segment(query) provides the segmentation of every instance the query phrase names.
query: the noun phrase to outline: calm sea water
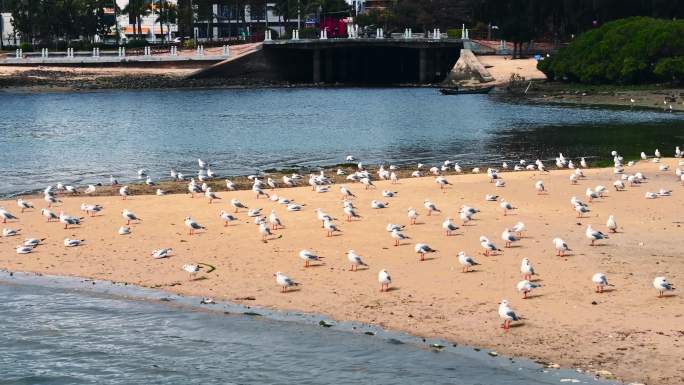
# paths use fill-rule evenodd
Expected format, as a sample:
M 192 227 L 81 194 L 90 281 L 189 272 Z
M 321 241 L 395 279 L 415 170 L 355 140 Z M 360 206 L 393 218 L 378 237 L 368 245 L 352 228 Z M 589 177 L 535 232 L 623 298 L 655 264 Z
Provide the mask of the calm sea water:
M 0 194 L 34 190 L 56 182 L 78 184 L 104 182 L 111 173 L 123 181 L 135 178 L 138 168 L 147 168 L 155 179 L 167 177 L 172 166 L 188 174 L 197 172 L 196 158 L 209 159 L 220 174 L 246 174 L 265 169 L 294 166 L 323 166 L 341 163 L 349 153 L 368 163 L 391 162 L 396 164 L 441 162 L 446 159 L 459 160 L 463 165 L 492 163 L 523 158 L 553 158 L 560 150 L 570 156 L 606 157 L 614 148 L 628 155 L 659 148 L 666 154 L 673 152 L 675 144 L 684 144 L 684 120 L 682 115 L 650 111 L 611 110 L 503 103 L 487 95 L 442 96 L 434 89 L 267 89 L 263 90 L 192 90 L 108 91 L 88 93 L 0 93 Z
M 380 335 L 368 336 L 361 329 L 348 331 L 265 317 L 252 317 L 233 312 L 226 314 L 214 304 L 209 311 L 177 303 L 194 299 L 171 296 L 171 301 L 125 299 L 111 290 L 135 295 L 135 289 L 109 288 L 99 291 L 83 290 L 89 283 L 70 283 L 63 287 L 47 287 L 15 282 L 5 275 L 0 281 L 0 384 L 183 384 L 393 384 L 526 385 L 559 384 L 561 379 L 573 379 L 586 384 L 609 384 L 571 371 L 561 370 L 545 370 L 532 362 L 490 357 L 485 351 L 477 352 L 469 348 L 446 348 L 439 352 L 430 349 L 426 343 L 412 337 L 397 335 L 395 339 Z M 56 280 L 53 284 L 60 286 L 64 281 Z

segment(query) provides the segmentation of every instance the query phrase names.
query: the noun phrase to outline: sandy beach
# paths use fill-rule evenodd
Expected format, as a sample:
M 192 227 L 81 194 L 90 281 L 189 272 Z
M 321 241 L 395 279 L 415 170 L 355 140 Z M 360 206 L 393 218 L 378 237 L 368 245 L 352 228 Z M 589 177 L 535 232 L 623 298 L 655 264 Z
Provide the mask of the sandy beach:
M 41 216 L 42 198 L 30 198 L 36 208 L 21 213 L 14 200 L 0 204 L 20 218 L 1 227 L 21 229 L 20 236 L 0 238 L 0 269 L 102 279 L 272 308 L 320 313 L 338 319 L 362 321 L 421 336 L 441 337 L 457 343 L 493 349 L 502 354 L 527 357 L 624 381 L 651 384 L 684 384 L 684 307 L 680 289 L 662 299 L 652 285 L 653 278 L 664 274 L 676 287 L 684 282 L 684 253 L 681 249 L 684 191 L 674 174 L 679 159 L 662 159 L 671 171 L 659 171 L 660 164 L 643 161 L 625 169 L 625 173 L 644 172 L 647 182 L 618 193 L 611 186 L 616 177 L 612 169 L 587 169 L 577 185 L 570 185 L 568 169 L 548 172 L 510 172 L 502 174 L 507 186 L 497 189 L 485 174 L 447 175 L 453 186 L 441 191 L 432 177 L 402 179 L 396 184 L 379 180 L 376 189 L 365 190 L 361 184 L 345 183 L 357 196 L 354 202 L 362 219 L 345 222 L 338 185 L 332 186 L 329 193 L 315 193 L 308 186 L 267 191 L 305 205 L 301 212 L 287 212 L 284 206 L 262 198 L 257 200 L 251 191 L 216 191 L 222 199 L 211 204 L 203 197 L 178 194 L 164 196 L 134 195 L 125 201 L 116 196 L 60 197 L 63 203 L 52 210 L 85 217 L 82 225 L 68 229 Z M 236 214 L 237 222 L 225 228 L 217 213 L 222 209 L 232 213 L 230 198 L 237 198 L 249 207 L 261 207 L 265 216 L 274 209 L 285 225 L 265 242 L 244 209 Z M 526 300 L 514 287 L 521 280 L 520 261 L 527 256 L 537 271 L 536 282 L 542 285 Z M 591 213 L 579 220 L 569 201 L 573 195 L 586 202 L 585 189 L 599 185 L 610 187 L 605 197 L 590 203 Z M 465 203 L 482 211 L 450 237 L 440 227 L 446 216 L 458 223 L 458 210 Z M 525 320 L 506 332 L 501 329 L 497 311 L 498 303 L 505 298 Z M 608 215 L 615 215 L 619 230 L 593 248 L 585 235 L 587 224 L 605 232 Z M 511 248 L 504 248 L 501 232 L 521 221 L 528 227 L 522 239 Z M 314 211 L 318 207 L 336 218 L 342 232 L 328 238 Z M 282 294 L 272 275 L 279 270 L 302 284 L 296 290 Z M 396 248 L 385 226 L 389 223 L 406 225 L 405 234 L 412 238 Z M 17 255 L 13 249 L 28 237 L 45 238 L 43 244 L 27 255 Z M 126 223 L 120 212 L 125 208 L 135 212 L 143 221 L 131 224 L 131 235 L 117 235 L 118 228 Z M 469 273 L 462 273 L 456 255 L 462 249 L 482 264 Z M 371 267 L 351 273 L 345 252 L 353 248 Z M 614 286 L 601 295 L 594 292 L 591 276 L 602 271 Z M 187 263 L 204 263 L 217 268 L 192 279 L 181 267 Z M 496 256 L 483 256 L 478 237 L 485 235 L 504 251 Z M 298 254 L 304 248 L 324 257 L 324 262 L 306 269 Z M 504 217 L 498 202 L 485 202 L 484 194 L 497 194 L 517 208 Z M 421 263 L 413 247 L 416 242 L 427 243 L 438 251 Z M 376 274 L 386 268 L 392 276 L 392 290 L 380 293 Z M 561 236 L 573 251 L 564 257 L 557 257 L 551 239 Z M 83 202 L 102 204 L 105 210 L 93 218 L 78 210 Z M 208 229 L 191 236 L 182 222 L 189 215 Z M 663 188 L 673 190 L 672 196 L 646 200 L 643 194 Z M 175 249 L 170 258 L 152 259 L 151 250 L 167 247 Z M 428 216 L 422 204 L 424 199 L 431 199 L 442 212 Z M 67 249 L 62 243 L 65 237 L 86 240 L 82 246 Z M 408 225 L 407 208 L 416 208 L 420 214 L 416 225 Z M 535 181 L 543 179 L 549 194 L 536 195 Z M 390 203 L 387 209 L 370 209 L 371 199 Z M 399 193 L 393 198 L 382 198 L 384 188 Z

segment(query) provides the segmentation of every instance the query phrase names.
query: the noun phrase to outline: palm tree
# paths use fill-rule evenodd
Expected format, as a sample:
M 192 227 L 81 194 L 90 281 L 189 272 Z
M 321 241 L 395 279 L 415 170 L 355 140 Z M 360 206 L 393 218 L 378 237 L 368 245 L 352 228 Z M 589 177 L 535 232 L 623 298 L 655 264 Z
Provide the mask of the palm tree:
M 127 14 L 134 20 L 134 30 L 137 29 L 136 38 L 141 38 L 142 34 L 142 18 L 150 14 L 151 10 L 150 4 L 144 0 L 130 0 L 126 7 L 122 11 L 122 13 Z
M 170 32 L 170 26 L 172 23 L 176 23 L 178 16 L 178 12 L 176 4 L 170 3 L 165 0 L 160 0 L 159 5 L 159 14 L 157 17 L 156 22 L 159 22 L 163 42 L 165 37 L 163 27 L 165 23 L 167 26 L 167 32 L 171 33 Z

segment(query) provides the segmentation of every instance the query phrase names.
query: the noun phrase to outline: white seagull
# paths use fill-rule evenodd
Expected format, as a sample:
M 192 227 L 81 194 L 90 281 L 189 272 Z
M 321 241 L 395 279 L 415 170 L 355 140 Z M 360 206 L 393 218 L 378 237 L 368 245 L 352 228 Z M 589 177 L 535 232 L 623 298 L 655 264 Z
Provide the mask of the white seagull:
M 510 308 L 508 301 L 504 299 L 500 304 L 498 309 L 498 313 L 500 317 L 504 320 L 504 322 L 501 327 L 505 330 L 509 330 L 512 321 L 518 321 L 522 319 Z
M 190 217 L 186 217 L 184 221 L 185 226 L 189 228 L 189 235 L 193 235 L 196 230 L 205 229 L 207 229 L 206 228 L 198 223 L 193 219 Z
M 368 267 L 368 266 L 357 253 L 353 250 L 348 250 L 347 255 L 348 260 L 351 264 L 351 271 L 354 271 L 358 270 L 358 266 L 361 266 Z
M 467 254 L 463 251 L 458 252 L 458 259 L 459 263 L 463 266 L 462 271 L 463 273 L 468 272 L 470 267 L 475 266 L 480 264 L 471 257 L 466 255 Z
M 586 230 L 585 234 L 587 238 L 591 240 L 591 245 L 593 246 L 595 245 L 595 241 L 604 239 L 608 239 L 608 236 L 601 232 L 597 230 L 595 230 L 589 225 Z
M 281 287 L 281 292 L 286 292 L 290 288 L 294 286 L 299 286 L 300 284 L 296 282 L 282 273 L 277 271 L 274 275 L 276 279 L 277 284 Z
M 665 278 L 667 277 L 656 277 L 653 282 L 653 287 L 659 291 L 659 297 L 663 297 L 665 292 L 671 291 L 675 290 L 675 287 Z
M 388 291 L 391 283 L 391 277 L 388 272 L 387 270 L 383 269 L 378 273 L 378 281 L 381 285 L 381 289 L 380 290 L 381 292 Z
M 299 252 L 299 257 L 305 261 L 305 263 L 304 267 L 308 267 L 310 266 L 310 262 L 315 261 L 321 261 L 323 257 L 321 257 L 308 250 L 304 249 Z
M 592 281 L 596 287 L 596 293 L 603 293 L 604 291 L 604 287 L 607 286 L 615 286 L 607 282 L 608 281 L 606 275 L 602 273 L 595 273 L 592 277 Z

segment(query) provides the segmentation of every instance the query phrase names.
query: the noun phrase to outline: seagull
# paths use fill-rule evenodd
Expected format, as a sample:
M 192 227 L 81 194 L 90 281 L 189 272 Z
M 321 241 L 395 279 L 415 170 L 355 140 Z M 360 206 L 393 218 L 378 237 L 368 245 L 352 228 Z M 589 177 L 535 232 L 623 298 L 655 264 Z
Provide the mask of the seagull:
M 146 179 L 145 184 L 149 186 L 154 186 L 155 184 L 152 179 L 151 176 L 147 176 Z
M 360 182 L 365 185 L 365 189 L 368 189 L 372 187 L 375 188 L 375 186 L 370 179 L 366 177 L 361 179 Z
M 191 278 L 191 280 L 194 279 L 201 268 L 202 267 L 197 264 L 184 264 L 183 266 L 183 270 L 184 270 L 190 274 Z
M 557 251 L 557 256 L 564 256 L 566 251 L 572 251 L 567 245 L 561 238 L 554 238 L 552 242 Z
M 616 233 L 617 231 L 617 227 L 618 227 L 613 215 L 610 215 L 607 221 L 606 225 L 609 231 L 613 233 Z
M 190 217 L 186 217 L 184 222 L 185 226 L 189 228 L 189 235 L 191 235 L 197 230 L 202 229 L 206 229 L 206 228 L 198 223 L 193 219 Z
M 45 238 L 40 239 L 34 238 L 28 238 L 24 240 L 23 246 L 34 248 L 39 245 L 39 244 L 45 240 Z
M 495 244 L 494 244 L 485 236 L 481 236 L 479 240 L 481 245 L 485 250 L 484 254 L 488 256 L 495 251 L 501 252 L 502 250 L 498 249 Z
M 586 205 L 582 205 L 578 203 L 578 204 L 575 205 L 575 210 L 577 213 L 577 218 L 582 218 L 582 215 L 591 211 Z
M 255 183 L 252 188 L 252 190 L 256 195 L 256 199 L 259 199 L 260 196 L 265 196 L 267 199 L 269 196 L 269 194 L 265 192 Z
M 397 184 L 399 180 L 399 179 L 396 173 L 395 172 L 391 172 L 390 175 L 391 184 Z
M 410 221 L 410 225 L 411 224 L 415 225 L 416 223 L 417 218 L 419 214 L 417 212 L 414 208 L 409 208 L 407 212 L 407 215 Z
M 33 247 L 29 246 L 19 246 L 17 247 L 16 248 L 16 253 L 19 254 L 27 254 L 32 252 L 33 251 Z
M 504 216 L 506 216 L 508 211 L 510 210 L 514 210 L 515 208 L 508 202 L 504 200 L 500 203 L 500 207 L 502 208 L 504 212 Z
M 321 261 L 322 257 L 317 256 L 317 255 L 310 251 L 305 249 L 304 249 L 299 252 L 299 257 L 305 261 L 305 263 L 304 267 L 308 267 L 310 266 L 310 262 L 315 261 Z
M 318 220 L 322 223 L 321 227 L 324 227 L 324 223 L 326 220 L 331 221 L 335 219 L 323 211 L 319 208 L 318 208 L 314 210 L 316 212 Z
M 382 193 L 383 197 L 390 198 L 395 197 L 397 193 L 397 192 L 392 191 L 388 190 L 383 190 Z
M 424 207 L 428 210 L 428 214 L 426 215 L 431 216 L 432 211 L 441 212 L 435 205 L 435 204 L 428 199 L 425 199 L 424 202 Z
M 124 186 L 122 186 L 119 190 L 119 194 L 122 198 L 122 200 L 126 200 L 129 195 L 130 195 L 129 191 L 129 187 L 126 185 Z
M 465 255 L 467 254 L 463 251 L 458 252 L 458 257 L 459 263 L 464 266 L 463 267 L 462 272 L 468 272 L 470 267 L 474 266 L 479 265 L 472 257 Z
M 587 238 L 591 240 L 591 245 L 593 246 L 595 245 L 595 241 L 604 239 L 608 239 L 608 236 L 599 231 L 592 229 L 591 225 L 589 225 L 586 230 L 585 234 Z
M 583 168 L 587 168 L 588 166 L 586 161 L 584 157 L 582 157 L 580 161 L 580 166 Z
M 503 299 L 499 306 L 498 313 L 500 317 L 504 320 L 504 322 L 501 327 L 505 330 L 509 330 L 512 321 L 518 321 L 522 319 L 510 308 L 507 300 Z
M 291 287 L 295 286 L 299 286 L 300 284 L 294 281 L 290 278 L 280 272 L 276 272 L 274 275 L 276 279 L 277 284 L 282 287 L 281 288 L 281 292 L 285 292 Z
M 301 211 L 303 207 L 303 205 L 297 204 L 291 203 L 293 204 L 288 204 L 287 209 L 286 207 L 287 211 L 295 212 L 293 211 Z
M 618 180 L 614 182 L 613 185 L 616 191 L 622 191 L 625 189 L 625 185 L 623 181 L 622 180 Z
M 59 220 L 59 216 L 57 215 L 53 212 L 47 209 L 42 209 L 41 212 L 42 215 L 47 218 L 47 222 L 51 222 L 53 219 L 58 220 Z
M 381 287 L 380 291 L 382 292 L 387 291 L 389 290 L 389 286 L 391 283 L 391 278 L 387 270 L 383 269 L 378 273 L 378 281 L 381 285 Z
M 440 187 L 440 189 L 443 189 L 445 186 L 450 185 L 451 185 L 446 178 L 442 176 L 438 176 L 435 180 L 435 184 L 436 182 Z
M 437 252 L 437 250 L 433 249 L 428 245 L 423 243 L 417 243 L 414 248 L 415 252 L 419 254 L 420 254 L 420 261 L 424 261 L 425 259 L 425 254 Z
M 485 195 L 485 200 L 488 201 L 497 201 L 499 196 L 498 195 L 494 195 L 489 194 Z
M 194 194 L 197 193 L 202 193 L 203 191 L 201 187 L 195 182 L 194 178 L 192 178 L 188 184 L 188 192 L 190 193 L 192 198 L 194 198 Z
M 34 208 L 33 204 L 30 202 L 22 199 L 18 199 L 17 202 L 18 207 L 21 209 L 21 213 L 23 213 L 25 209 L 30 209 Z
M 604 291 L 604 287 L 607 286 L 615 286 L 613 285 L 608 283 L 608 281 L 605 274 L 601 273 L 595 273 L 592 277 L 592 281 L 596 286 L 596 293 L 603 293 Z
M 248 207 L 242 204 L 238 199 L 234 198 L 232 200 L 231 198 L 231 203 L 232 207 L 236 210 L 233 212 L 237 213 L 239 209 L 248 209 Z
M 151 256 L 155 259 L 160 259 L 169 257 L 171 254 L 173 249 L 171 248 L 163 248 L 159 249 L 156 249 L 152 251 Z
M 60 213 L 59 217 L 59 221 L 65 225 L 64 228 L 67 229 L 69 225 L 80 225 L 83 218 L 79 218 L 67 215 L 63 214 L 65 213 Z
M 395 239 L 395 243 L 394 246 L 399 246 L 401 241 L 406 240 L 411 238 L 409 237 L 404 234 L 398 229 L 397 230 L 396 228 L 392 230 L 390 234 L 393 239 Z
M 60 203 L 61 203 L 61 201 L 57 199 L 54 195 L 46 194 L 44 195 L 44 199 L 47 203 L 49 208 L 53 205 L 51 204 Z
M 371 201 L 371 207 L 374 209 L 383 209 L 388 207 L 389 203 L 385 202 L 381 202 L 376 200 L 372 200 L 374 201 Z
M 357 253 L 353 250 L 349 250 L 347 253 L 347 257 L 349 262 L 351 263 L 351 267 L 350 271 L 354 271 L 358 270 L 358 266 L 361 266 L 368 267 L 368 266 Z
M 350 222 L 351 222 L 353 218 L 361 218 L 361 216 L 357 214 L 353 207 L 351 206 L 345 206 L 343 210 L 344 210 L 344 212 L 347 217 L 347 221 Z
M 357 196 L 353 194 L 350 189 L 349 189 L 345 186 L 341 186 L 340 188 L 340 192 L 342 196 L 343 199 L 351 198 L 355 198 Z
M 587 188 L 585 192 L 585 194 L 587 197 L 589 202 L 592 202 L 593 199 L 595 199 L 599 198 L 599 194 L 598 194 L 590 188 Z
M 527 280 L 523 280 L 518 282 L 516 286 L 518 291 L 523 293 L 523 299 L 527 299 L 529 294 L 532 290 L 536 288 L 541 287 L 541 285 L 533 283 Z
M 667 196 L 671 196 L 672 194 L 672 190 L 668 190 L 663 188 L 661 188 L 657 194 L 661 197 Z
M 654 153 L 654 154 L 656 158 L 660 158 L 661 156 L 661 152 L 658 150 L 660 149 L 656 149 Z
M 501 187 L 501 188 L 505 187 L 506 184 L 504 180 L 497 180 L 495 184 L 495 187 Z
M 342 232 L 337 227 L 331 220 L 327 219 L 325 219 L 323 223 L 323 226 L 327 233 L 327 237 L 332 237 L 334 232 Z
M 9 220 L 18 220 L 18 218 L 2 207 L 0 207 L 0 217 L 2 217 L 2 223 L 6 223 L 8 219 Z
M 467 226 L 467 223 L 472 220 L 472 215 L 465 211 L 461 211 L 459 214 L 459 216 L 463 224 L 463 226 Z
M 389 232 L 391 232 L 395 230 L 400 231 L 404 229 L 406 227 L 403 225 L 399 225 L 390 223 L 386 226 L 386 230 Z
M 238 219 L 234 216 L 222 210 L 219 212 L 219 216 L 224 222 L 224 227 L 227 227 L 229 223 L 237 220 Z
M 524 279 L 526 280 L 530 280 L 533 274 L 534 275 L 535 275 L 535 271 L 528 258 L 523 258 L 520 270 Z
M 446 218 L 446 220 L 442 223 L 442 227 L 445 232 L 447 236 L 450 236 L 452 232 L 457 230 L 460 228 L 450 220 L 452 219 L 450 218 Z
M 535 183 L 535 188 L 537 191 L 537 193 L 538 195 L 543 194 L 546 192 L 544 182 L 540 180 Z
M 130 222 L 133 221 L 140 221 L 143 219 L 138 218 L 133 212 L 127 209 L 123 209 L 125 210 L 122 210 L 122 217 L 127 221 L 126 225 L 130 225 Z
M 519 241 L 519 238 L 514 235 L 510 230 L 510 229 L 506 228 L 503 232 L 501 236 L 502 239 L 505 243 L 505 247 L 509 249 L 512 245 L 512 243 Z
M 20 229 L 16 229 L 6 228 L 4 230 L 3 228 L 2 235 L 4 237 L 9 237 L 18 235 L 21 230 Z
M 248 210 L 247 215 L 249 217 L 259 217 L 261 214 L 262 209 L 260 208 L 253 208 Z
M 115 186 L 119 184 L 117 179 L 112 176 L 114 175 L 110 175 L 110 184 L 111 186 Z
M 601 185 L 597 185 L 594 190 L 597 195 L 602 198 L 604 197 L 604 193 L 608 192 L 607 191 L 606 187 Z
M 207 162 L 202 160 L 203 159 L 198 158 L 197 161 L 198 161 L 198 165 L 200 169 L 205 169 L 207 166 Z
M 526 229 L 525 224 L 522 222 L 518 222 L 516 225 L 511 228 L 511 232 L 516 233 L 517 233 L 518 237 L 522 237 L 523 233 Z
M 65 238 L 63 244 L 64 242 L 64 246 L 69 247 L 76 247 L 81 245 L 84 241 L 84 240 Z
M 220 197 L 216 195 L 216 193 L 212 191 L 211 187 L 208 187 L 205 192 L 205 197 L 209 200 L 209 204 L 211 204 L 213 200 L 218 200 L 222 199 Z
M 236 190 L 236 186 L 235 183 L 228 179 L 225 180 L 226 186 L 226 187 L 229 191 L 233 191 Z
M 269 221 L 271 225 L 273 230 L 276 230 L 283 227 L 281 220 L 278 217 L 273 208 L 269 216 Z
M 675 287 L 665 278 L 667 277 L 656 277 L 653 282 L 653 286 L 659 291 L 659 297 L 663 297 L 665 292 L 675 290 Z
M 127 226 L 121 226 L 118 230 L 118 234 L 121 235 L 129 235 L 131 232 L 129 227 Z
M 646 192 L 645 194 L 645 198 L 650 199 L 654 199 L 658 197 L 658 194 L 654 192 Z

